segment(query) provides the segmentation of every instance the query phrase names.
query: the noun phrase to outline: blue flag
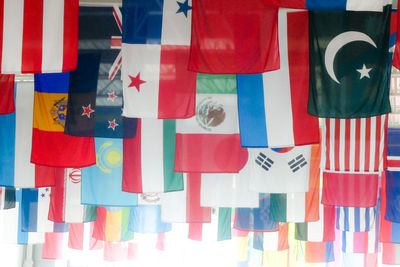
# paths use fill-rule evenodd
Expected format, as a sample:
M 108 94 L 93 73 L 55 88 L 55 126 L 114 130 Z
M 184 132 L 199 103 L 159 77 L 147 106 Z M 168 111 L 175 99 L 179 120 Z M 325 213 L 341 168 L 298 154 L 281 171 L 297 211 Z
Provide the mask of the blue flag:
M 160 233 L 167 232 L 171 230 L 171 223 L 165 223 L 161 221 L 161 205 L 139 205 L 131 208 L 129 227 L 129 230 L 134 232 L 141 233 Z

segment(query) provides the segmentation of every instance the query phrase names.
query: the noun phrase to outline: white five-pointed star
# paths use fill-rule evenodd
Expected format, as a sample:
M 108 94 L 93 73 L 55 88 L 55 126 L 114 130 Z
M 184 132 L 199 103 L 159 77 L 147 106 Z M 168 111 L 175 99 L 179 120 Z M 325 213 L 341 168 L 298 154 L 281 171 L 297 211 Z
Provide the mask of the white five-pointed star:
M 370 78 L 369 72 L 373 69 L 371 68 L 367 68 L 365 64 L 362 65 L 364 66 L 361 69 L 357 69 L 357 70 L 360 74 L 360 80 L 365 77 Z

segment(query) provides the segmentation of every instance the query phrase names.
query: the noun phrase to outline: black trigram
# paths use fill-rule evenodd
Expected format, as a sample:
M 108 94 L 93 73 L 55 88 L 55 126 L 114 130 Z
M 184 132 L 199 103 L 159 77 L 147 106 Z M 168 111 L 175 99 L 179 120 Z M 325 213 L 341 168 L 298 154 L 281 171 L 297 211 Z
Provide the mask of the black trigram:
M 260 152 L 255 161 L 257 164 L 267 171 L 269 171 L 269 170 L 274 163 L 274 161 L 273 161 L 264 154 Z
M 288 162 L 288 164 L 291 169 L 293 173 L 297 171 L 301 168 L 308 164 L 307 163 L 303 155 L 304 154 L 301 154 L 294 159 Z

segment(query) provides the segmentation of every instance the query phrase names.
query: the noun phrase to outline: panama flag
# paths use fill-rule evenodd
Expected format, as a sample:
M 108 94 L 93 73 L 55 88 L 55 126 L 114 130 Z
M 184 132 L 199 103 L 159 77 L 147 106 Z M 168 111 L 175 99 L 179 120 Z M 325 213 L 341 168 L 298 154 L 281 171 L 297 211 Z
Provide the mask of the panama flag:
M 96 206 L 81 205 L 81 168 L 57 168 L 56 173 L 55 186 L 53 187 L 50 201 L 49 220 L 56 222 L 74 223 L 87 222 L 96 220 Z
M 280 69 L 261 74 L 237 75 L 238 93 L 238 100 L 240 131 L 242 146 L 247 147 L 283 147 L 318 143 L 319 137 L 318 119 L 307 114 L 307 100 L 304 96 L 308 93 L 309 80 L 308 73 L 309 60 L 308 43 L 308 12 L 290 12 L 280 9 L 278 16 L 280 62 Z
M 238 123 L 236 87 L 236 80 L 234 75 L 214 75 L 198 74 L 197 78 L 196 99 L 196 115 L 189 119 L 181 119 L 176 121 L 176 140 L 175 171 L 180 172 L 225 173 L 237 173 L 245 164 L 247 160 L 247 150 L 241 147 Z
M 126 192 L 139 193 L 169 192 L 172 191 L 183 190 L 183 174 L 174 172 L 175 138 L 175 120 L 161 120 L 148 118 L 138 120 L 137 131 L 137 137 L 130 139 L 124 139 L 123 144 L 124 155 L 123 168 L 123 175 L 122 190 Z
M 123 94 L 124 101 L 123 116 L 127 117 L 168 119 L 177 118 L 188 118 L 194 115 L 195 104 L 196 73 L 187 71 L 187 63 L 189 59 L 189 50 L 191 26 L 191 0 L 165 0 L 161 1 L 155 0 L 124 0 L 123 5 L 122 66 Z

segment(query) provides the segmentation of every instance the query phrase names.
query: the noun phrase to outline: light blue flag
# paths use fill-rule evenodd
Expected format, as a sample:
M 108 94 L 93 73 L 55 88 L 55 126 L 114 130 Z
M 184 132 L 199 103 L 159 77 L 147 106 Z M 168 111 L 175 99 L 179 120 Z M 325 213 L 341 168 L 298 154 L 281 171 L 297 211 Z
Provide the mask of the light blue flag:
M 2 125 L 0 128 L 0 185 L 10 186 L 14 186 L 14 168 L 15 146 L 14 148 L 15 140 L 15 121 L 16 117 L 15 112 L 10 114 L 4 115 L 0 115 L 0 125 Z
M 165 223 L 161 221 L 161 205 L 139 205 L 131 208 L 130 216 L 129 229 L 131 231 L 139 233 L 160 233 L 167 232 L 171 230 L 171 223 Z
M 123 151 L 123 139 L 95 138 L 96 156 L 96 165 L 85 168 L 82 168 L 82 186 L 81 203 L 86 205 L 109 206 L 137 206 L 137 194 L 125 192 L 122 191 L 122 173 Z

